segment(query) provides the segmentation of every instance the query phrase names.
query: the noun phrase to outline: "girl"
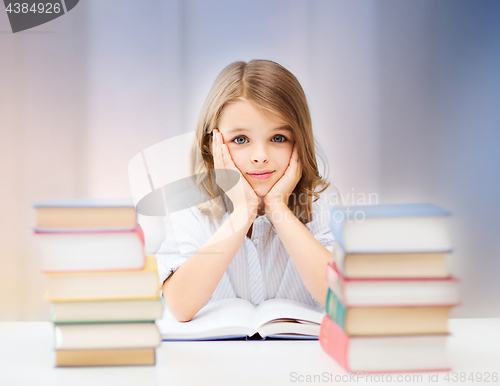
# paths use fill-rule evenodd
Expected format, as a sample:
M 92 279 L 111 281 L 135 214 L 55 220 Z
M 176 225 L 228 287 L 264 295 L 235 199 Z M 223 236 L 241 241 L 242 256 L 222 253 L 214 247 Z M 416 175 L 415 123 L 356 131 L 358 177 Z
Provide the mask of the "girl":
M 197 176 L 196 187 L 211 200 L 208 204 L 195 207 L 171 215 L 167 225 L 167 236 L 157 256 L 164 300 L 172 315 L 180 321 L 189 321 L 208 301 L 231 297 L 247 299 L 256 305 L 269 298 L 286 298 L 313 305 L 325 304 L 327 289 L 324 278 L 326 265 L 331 259 L 331 252 L 334 239 L 328 227 L 327 216 L 333 191 L 318 172 L 311 121 L 305 95 L 297 79 L 287 70 L 275 62 L 264 60 L 232 63 L 219 74 L 202 109 L 196 133 L 197 142 L 192 149 L 201 149 L 201 158 L 192 155 L 192 175 Z M 216 173 L 201 173 L 212 169 Z

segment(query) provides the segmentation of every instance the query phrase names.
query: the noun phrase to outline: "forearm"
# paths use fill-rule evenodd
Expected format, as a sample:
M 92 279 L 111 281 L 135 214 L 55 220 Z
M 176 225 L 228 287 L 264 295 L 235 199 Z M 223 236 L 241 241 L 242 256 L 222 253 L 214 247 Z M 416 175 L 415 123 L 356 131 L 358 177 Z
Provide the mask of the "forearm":
M 203 307 L 212 295 L 226 270 L 241 245 L 252 222 L 250 218 L 241 213 L 233 212 L 220 228 L 214 234 L 205 245 L 189 258 L 164 282 L 162 289 L 166 304 L 174 317 L 180 321 L 188 321 Z
M 325 306 L 328 287 L 325 280 L 325 272 L 328 262 L 332 261 L 332 253 L 326 248 L 312 235 L 307 227 L 299 221 L 291 211 L 283 204 L 272 209 L 271 219 L 272 223 L 298 271 L 305 285 L 313 297 L 323 306 Z

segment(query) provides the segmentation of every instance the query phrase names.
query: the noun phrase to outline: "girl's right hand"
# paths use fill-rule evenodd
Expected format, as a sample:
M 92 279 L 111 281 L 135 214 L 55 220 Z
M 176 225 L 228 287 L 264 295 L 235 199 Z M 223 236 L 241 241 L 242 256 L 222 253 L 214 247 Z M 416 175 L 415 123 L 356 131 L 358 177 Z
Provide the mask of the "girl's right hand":
M 235 165 L 229 152 L 228 146 L 224 143 L 222 135 L 217 129 L 214 128 L 212 142 L 212 152 L 214 159 L 214 166 L 216 177 L 216 182 L 223 190 L 232 202 L 234 207 L 234 211 L 240 213 L 248 215 L 248 221 L 253 222 L 257 216 L 259 203 L 259 198 L 253 189 Z M 239 177 L 235 185 L 235 177 Z M 234 172 L 238 173 L 237 176 Z

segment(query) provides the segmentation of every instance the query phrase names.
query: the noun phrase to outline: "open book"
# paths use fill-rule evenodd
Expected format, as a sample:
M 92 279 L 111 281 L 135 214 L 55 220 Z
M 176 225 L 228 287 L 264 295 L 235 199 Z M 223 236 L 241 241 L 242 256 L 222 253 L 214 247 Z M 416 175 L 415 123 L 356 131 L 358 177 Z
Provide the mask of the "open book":
M 248 301 L 238 298 L 230 298 L 209 303 L 196 314 L 191 321 L 182 323 L 177 321 L 166 309 L 163 316 L 157 323 L 163 340 L 210 340 L 246 337 L 260 338 L 264 339 L 268 337 L 288 339 L 318 339 L 321 321 L 324 314 L 324 308 L 311 306 L 286 299 L 271 299 L 267 300 L 256 307 Z

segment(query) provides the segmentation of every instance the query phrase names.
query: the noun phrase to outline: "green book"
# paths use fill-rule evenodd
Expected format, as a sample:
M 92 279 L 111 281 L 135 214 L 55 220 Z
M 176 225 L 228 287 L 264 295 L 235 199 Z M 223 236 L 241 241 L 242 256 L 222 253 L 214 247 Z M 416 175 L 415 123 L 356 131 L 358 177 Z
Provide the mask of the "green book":
M 328 289 L 326 304 L 326 312 L 329 317 L 340 327 L 345 331 L 345 322 L 347 310 L 346 308 L 336 296 L 331 289 Z
M 403 335 L 426 334 L 448 334 L 447 322 L 453 305 L 421 306 L 380 306 L 350 307 L 343 304 L 338 298 L 332 290 L 328 290 L 326 305 L 326 312 L 330 319 L 344 331 L 348 336 Z

